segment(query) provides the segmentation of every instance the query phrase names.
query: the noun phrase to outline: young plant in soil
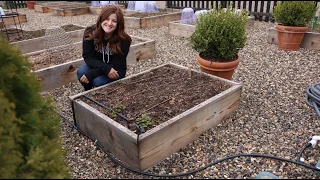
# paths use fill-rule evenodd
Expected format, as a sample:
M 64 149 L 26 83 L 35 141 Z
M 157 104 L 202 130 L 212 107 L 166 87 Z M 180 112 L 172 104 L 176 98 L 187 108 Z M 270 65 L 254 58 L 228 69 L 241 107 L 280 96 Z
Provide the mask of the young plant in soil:
M 93 94 L 88 94 L 91 98 L 101 103 L 105 106 L 113 108 L 113 112 L 118 107 L 118 111 L 129 120 L 134 122 L 145 128 L 145 131 L 149 130 L 199 104 L 231 87 L 231 85 L 223 81 L 210 77 L 204 73 L 192 72 L 190 80 L 188 73 L 188 70 L 177 68 L 170 65 L 164 66 L 125 80 L 119 80 L 102 88 L 95 90 Z M 80 99 L 107 116 L 111 118 L 125 127 L 127 127 L 127 121 L 120 117 L 112 115 L 112 111 L 100 106 L 84 97 L 80 97 Z M 122 108 L 119 108 L 120 104 Z

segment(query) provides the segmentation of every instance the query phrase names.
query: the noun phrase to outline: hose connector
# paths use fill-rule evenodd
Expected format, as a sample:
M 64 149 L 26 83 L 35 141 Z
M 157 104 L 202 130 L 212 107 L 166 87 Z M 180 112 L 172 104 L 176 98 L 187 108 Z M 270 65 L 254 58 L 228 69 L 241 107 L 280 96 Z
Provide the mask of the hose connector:
M 317 141 L 319 141 L 320 140 L 320 136 L 314 136 L 311 138 L 313 139 L 308 142 L 311 143 L 311 144 L 314 149 L 317 143 Z

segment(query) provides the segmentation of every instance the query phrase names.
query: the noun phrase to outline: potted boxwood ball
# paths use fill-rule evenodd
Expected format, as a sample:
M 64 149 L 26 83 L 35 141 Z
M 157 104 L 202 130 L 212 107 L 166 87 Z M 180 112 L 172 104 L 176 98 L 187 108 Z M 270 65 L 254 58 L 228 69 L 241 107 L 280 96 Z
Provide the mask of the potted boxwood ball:
M 195 30 L 191 36 L 189 37 L 189 41 L 193 49 L 198 52 L 197 59 L 198 63 L 200 66 L 201 71 L 227 79 L 231 80 L 232 76 L 240 61 L 240 58 L 238 52 L 244 47 L 247 38 L 246 27 L 248 16 L 247 12 L 244 10 L 240 11 L 236 11 L 236 9 L 232 9 L 230 4 L 226 9 L 222 9 L 221 6 L 217 9 L 212 9 L 207 13 L 200 14 L 197 20 Z

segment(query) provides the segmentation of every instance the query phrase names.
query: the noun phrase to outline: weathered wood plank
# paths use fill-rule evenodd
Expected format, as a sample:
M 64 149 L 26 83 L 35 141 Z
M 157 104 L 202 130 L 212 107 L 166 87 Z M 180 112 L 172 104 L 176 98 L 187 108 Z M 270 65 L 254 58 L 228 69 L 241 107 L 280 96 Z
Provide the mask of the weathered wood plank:
M 46 13 L 51 13 L 52 12 L 52 8 L 56 6 L 51 7 L 45 6 L 44 6 L 40 4 L 35 4 L 34 6 L 34 10 L 35 12 Z
M 142 18 L 132 17 L 126 17 L 129 15 L 138 12 L 136 11 L 125 10 L 125 25 L 126 27 L 135 28 L 149 28 L 163 26 L 167 26 L 170 21 L 175 21 L 180 19 L 182 14 L 181 10 L 180 10 L 168 8 L 166 10 L 171 13 L 162 15 L 146 17 Z
M 304 36 L 300 45 L 301 48 L 305 48 L 309 49 L 320 50 L 320 33 L 310 32 L 306 32 Z M 278 34 L 275 27 L 272 27 L 268 29 L 268 35 L 267 42 L 271 44 L 278 44 Z
M 125 25 L 125 27 L 136 28 L 141 28 L 141 18 L 131 17 L 124 17 Z
M 35 38 L 21 41 L 10 43 L 11 45 L 15 46 L 20 49 L 23 54 L 38 51 L 45 49 L 45 37 L 43 36 L 44 37 Z M 81 41 L 82 41 L 84 30 L 84 29 L 74 31 L 66 32 L 70 37 L 73 43 L 75 43 Z
M 185 112 L 154 128 L 141 135 L 139 141 L 140 169 L 146 169 L 152 166 L 188 144 L 195 140 L 204 132 L 222 122 L 222 120 L 226 119 L 238 108 L 240 100 L 241 90 L 241 86 L 235 86 L 218 95 L 215 96 Z
M 101 145 L 110 151 L 114 155 L 119 159 L 126 163 L 132 167 L 137 168 L 139 167 L 139 163 L 137 143 L 137 135 L 121 125 L 95 109 L 83 102 L 75 100 L 73 101 L 74 107 L 74 111 L 77 127 L 90 137 L 99 141 Z
M 8 26 L 9 25 L 19 24 L 20 21 L 20 24 L 26 23 L 27 21 L 27 19 L 26 14 L 18 14 L 18 16 L 12 17 L 4 17 L 2 18 L 3 20 L 4 25 Z
M 130 54 L 130 51 L 133 51 L 134 53 L 133 57 L 135 57 L 134 61 L 127 59 L 127 63 L 130 64 L 134 64 L 139 61 L 142 60 L 152 58 L 156 56 L 155 44 L 155 40 L 148 39 L 142 38 L 135 36 L 131 36 L 131 37 L 139 39 L 146 41 L 144 42 L 132 45 L 130 48 L 129 52 Z
M 180 19 L 181 17 L 181 12 L 174 12 L 176 13 L 172 13 L 163 15 L 149 17 L 143 18 L 141 18 L 141 28 L 149 28 L 163 26 L 167 26 L 170 21 L 175 21 Z
M 58 87 L 60 87 L 69 83 L 69 82 L 73 82 L 77 81 L 77 77 L 76 72 L 77 70 L 80 66 L 85 64 L 84 60 L 83 59 L 79 59 L 73 61 L 46 68 L 35 71 L 34 72 L 36 75 L 41 84 L 42 92 L 44 92 L 49 91 Z

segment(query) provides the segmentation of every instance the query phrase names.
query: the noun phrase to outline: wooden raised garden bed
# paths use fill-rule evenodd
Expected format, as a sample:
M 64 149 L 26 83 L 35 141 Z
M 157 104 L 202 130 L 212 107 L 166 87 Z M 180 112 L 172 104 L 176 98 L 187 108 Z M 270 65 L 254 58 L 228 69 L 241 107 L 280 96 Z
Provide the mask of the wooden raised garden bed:
M 300 45 L 301 48 L 305 48 L 309 49 L 320 50 L 320 33 L 314 32 L 306 32 L 304 36 Z M 273 44 L 278 44 L 278 34 L 275 27 L 272 27 L 268 29 L 268 35 L 267 42 Z
M 103 8 L 104 7 L 97 7 L 91 6 L 89 7 L 89 11 L 92 15 L 93 14 L 99 15 L 101 11 Z M 125 11 L 125 6 L 123 5 L 114 5 L 117 6 L 121 9 L 124 14 Z
M 178 21 L 169 22 L 169 30 L 168 28 L 169 34 L 176 36 L 185 37 L 187 37 L 186 38 L 190 36 L 195 30 L 195 24 L 182 24 L 181 25 L 180 20 Z M 248 20 L 246 25 L 246 29 L 249 29 L 255 26 L 254 25 L 255 18 L 251 16 L 248 16 Z
M 7 12 L 6 16 L 1 17 L 3 18 L 3 21 L 4 25 L 9 26 L 7 25 L 12 25 L 16 24 L 18 25 L 19 23 L 22 24 L 27 22 L 27 19 L 26 14 L 22 14 L 20 13 L 17 15 L 11 15 L 8 13 Z
M 53 12 L 53 15 L 62 16 L 73 16 L 77 15 L 88 14 L 89 12 L 89 5 L 63 5 L 65 6 L 61 6 L 54 8 L 52 8 Z
M 85 5 L 85 3 L 84 2 L 80 3 L 82 2 L 72 2 L 62 1 L 58 1 L 56 2 L 51 2 L 41 3 L 35 4 L 34 8 L 35 12 L 45 13 L 49 13 L 53 12 L 53 8 L 59 8 L 60 6 L 69 5 L 73 5 L 75 7 L 79 5 Z
M 45 36 L 46 29 L 39 29 L 41 30 L 36 30 L 30 31 L 26 30 L 22 30 L 23 34 L 23 36 L 19 36 L 15 33 L 11 34 L 9 34 L 9 38 L 12 45 L 15 45 L 19 47 L 22 51 L 22 53 L 31 52 L 35 51 L 34 49 L 44 48 L 44 44 L 42 43 L 38 44 L 37 40 L 40 40 L 35 38 L 37 38 Z M 70 25 L 64 25 L 60 27 L 65 30 L 65 32 L 69 33 L 71 31 L 76 31 L 81 29 L 83 33 L 83 29 L 85 29 L 85 27 L 78 25 L 72 24 L 68 24 Z M 36 42 L 32 43 L 32 46 L 28 47 L 30 44 L 31 39 L 36 41 Z M 23 41 L 25 40 L 30 40 L 28 41 Z
M 84 29 L 80 30 L 72 31 L 65 33 L 69 34 L 73 42 L 73 47 L 75 48 L 72 52 L 72 59 L 63 59 L 70 56 L 65 56 L 61 53 L 61 58 L 53 59 L 55 60 L 50 59 L 47 51 L 45 48 L 45 37 L 41 37 L 12 43 L 10 43 L 21 49 L 24 56 L 28 56 L 30 61 L 34 65 L 32 69 L 35 73 L 42 85 L 42 91 L 45 92 L 69 83 L 70 82 L 77 82 L 76 70 L 85 63 L 82 57 L 82 50 L 81 48 Z M 127 57 L 127 63 L 128 65 L 136 63 L 138 61 L 155 57 L 156 53 L 155 48 L 155 41 L 151 39 L 143 38 L 135 36 L 131 36 L 134 41 L 130 48 L 129 53 Z M 45 62 L 46 67 L 42 67 Z
M 239 106 L 242 85 L 234 82 L 201 72 L 191 70 L 191 78 L 189 79 L 189 72 L 188 68 L 178 65 L 172 63 L 168 63 L 157 67 L 106 85 L 79 94 L 71 97 L 76 126 L 86 134 L 92 138 L 98 141 L 114 155 L 119 159 L 134 168 L 142 170 L 148 169 L 154 165 L 198 138 L 201 134 L 219 124 L 223 120 L 227 119 Z M 132 129 L 128 127 L 137 127 L 136 125 L 145 127 L 145 132 L 139 133 L 140 131 Z M 120 118 L 120 115 L 114 112 L 120 113 L 124 118 Z M 129 126 L 126 119 L 130 120 Z M 111 107 L 115 111 L 109 111 Z
M 125 25 L 126 27 L 135 28 L 150 28 L 154 27 L 167 26 L 169 22 L 179 20 L 181 17 L 181 10 L 168 8 L 166 9 L 159 9 L 159 13 L 143 13 L 136 11 L 125 10 Z

